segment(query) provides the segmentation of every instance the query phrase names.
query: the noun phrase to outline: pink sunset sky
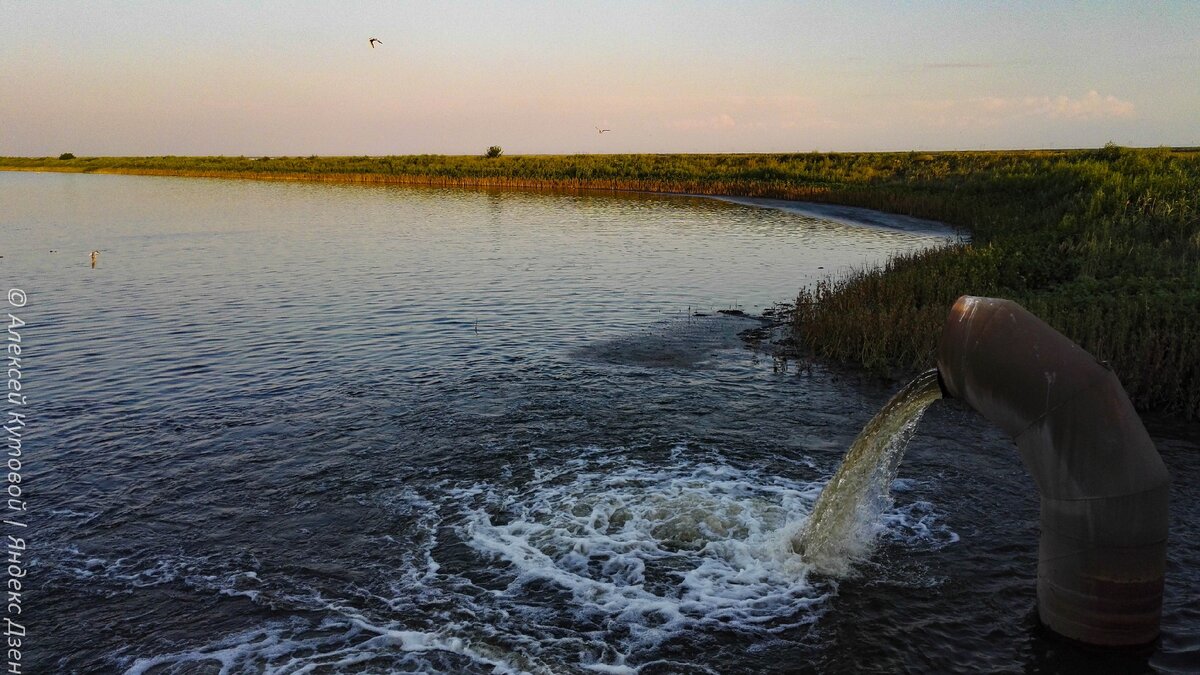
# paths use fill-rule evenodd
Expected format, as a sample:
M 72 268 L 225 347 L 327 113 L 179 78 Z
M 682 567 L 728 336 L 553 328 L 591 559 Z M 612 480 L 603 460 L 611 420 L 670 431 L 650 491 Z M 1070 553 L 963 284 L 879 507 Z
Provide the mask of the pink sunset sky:
M 489 145 L 502 145 L 507 153 L 738 152 L 1094 147 L 1111 140 L 1125 146 L 1200 145 L 1200 2 L 979 3 L 973 2 L 853 3 L 725 2 L 389 2 L 365 3 L 267 2 L 52 2 L 0 4 L 0 155 L 208 155 L 476 154 Z

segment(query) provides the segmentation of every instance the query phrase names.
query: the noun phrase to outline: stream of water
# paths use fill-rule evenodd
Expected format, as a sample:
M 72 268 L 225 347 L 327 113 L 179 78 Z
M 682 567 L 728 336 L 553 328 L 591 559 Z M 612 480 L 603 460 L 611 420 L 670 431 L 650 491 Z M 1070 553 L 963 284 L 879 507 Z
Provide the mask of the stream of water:
M 922 374 L 899 391 L 863 428 L 854 441 L 838 469 L 822 491 L 801 535 L 794 541 L 794 550 L 819 572 L 841 577 L 847 575 L 852 564 L 868 555 L 882 526 L 880 519 L 894 504 L 890 491 L 906 447 L 927 407 L 941 397 L 937 369 Z

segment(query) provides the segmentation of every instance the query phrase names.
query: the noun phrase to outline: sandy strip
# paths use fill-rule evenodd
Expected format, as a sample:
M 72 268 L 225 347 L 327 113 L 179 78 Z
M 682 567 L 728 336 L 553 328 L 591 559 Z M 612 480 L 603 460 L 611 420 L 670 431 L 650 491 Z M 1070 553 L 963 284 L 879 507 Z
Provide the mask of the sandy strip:
M 969 234 L 944 223 L 902 215 L 888 213 L 865 208 L 821 203 L 763 198 L 724 196 L 695 195 L 742 205 L 777 209 L 806 216 L 853 226 L 861 226 L 890 229 L 943 238 L 969 240 Z

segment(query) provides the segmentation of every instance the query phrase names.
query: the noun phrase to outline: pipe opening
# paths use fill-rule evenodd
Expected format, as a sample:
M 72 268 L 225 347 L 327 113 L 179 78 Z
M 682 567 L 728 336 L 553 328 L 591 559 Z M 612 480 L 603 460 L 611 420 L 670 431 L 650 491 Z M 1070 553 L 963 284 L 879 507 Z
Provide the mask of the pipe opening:
M 941 369 L 937 367 L 936 372 L 936 379 L 938 387 L 941 393 L 941 397 L 944 399 L 950 399 L 954 397 L 948 389 L 944 378 Z

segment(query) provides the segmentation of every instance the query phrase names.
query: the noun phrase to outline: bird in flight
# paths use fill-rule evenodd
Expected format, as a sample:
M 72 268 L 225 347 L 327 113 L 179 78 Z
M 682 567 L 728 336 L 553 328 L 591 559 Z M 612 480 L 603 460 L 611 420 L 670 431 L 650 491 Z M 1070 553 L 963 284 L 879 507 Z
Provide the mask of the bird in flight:
M 612 129 L 601 129 L 600 127 L 596 127 L 598 133 L 601 134 L 612 131 L 610 130 Z
M 373 47 L 374 49 L 376 43 L 382 44 L 382 42 L 376 38 L 373 37 L 369 39 L 369 43 L 372 49 Z

